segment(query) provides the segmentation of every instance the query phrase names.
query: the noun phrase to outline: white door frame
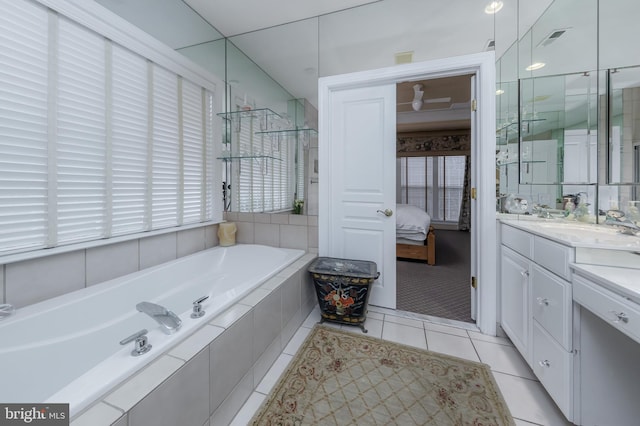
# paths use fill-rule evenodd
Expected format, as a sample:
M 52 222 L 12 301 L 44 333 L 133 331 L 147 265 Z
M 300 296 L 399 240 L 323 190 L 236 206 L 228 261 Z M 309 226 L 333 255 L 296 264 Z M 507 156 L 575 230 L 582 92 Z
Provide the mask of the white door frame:
M 477 195 L 476 199 L 471 201 L 476 245 L 470 249 L 476 260 L 476 269 L 475 274 L 478 286 L 477 325 L 483 334 L 496 335 L 497 307 L 496 241 L 495 195 L 495 59 L 493 51 L 474 54 L 378 69 L 326 77 L 319 79 L 319 215 L 318 219 L 319 233 L 319 254 L 323 255 L 328 252 L 330 224 L 330 188 L 324 176 L 328 176 L 331 171 L 331 149 L 329 111 L 329 102 L 331 92 L 343 89 L 396 83 L 407 80 L 428 79 L 471 74 L 476 75 L 477 127 L 472 129 L 476 142 L 472 148 L 472 180 L 475 184 Z

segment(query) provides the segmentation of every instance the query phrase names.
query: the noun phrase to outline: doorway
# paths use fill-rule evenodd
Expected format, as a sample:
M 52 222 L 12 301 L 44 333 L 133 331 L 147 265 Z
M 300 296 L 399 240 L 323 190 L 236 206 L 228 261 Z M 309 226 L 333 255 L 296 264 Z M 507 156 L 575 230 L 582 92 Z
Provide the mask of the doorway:
M 399 82 L 396 86 L 397 131 L 396 197 L 397 214 L 396 218 L 397 248 L 396 278 L 397 310 L 449 320 L 473 323 L 469 286 L 471 278 L 471 255 L 470 196 L 469 192 L 471 165 L 471 75 L 454 76 Z M 421 250 L 432 244 L 432 259 L 426 261 L 419 256 L 412 256 L 415 250 Z M 433 236 L 431 241 L 425 239 L 430 228 Z
M 389 212 L 395 205 L 395 187 L 388 188 L 382 183 L 391 170 L 395 176 L 395 122 L 396 84 L 403 81 L 473 74 L 472 87 L 474 110 L 472 117 L 472 153 L 476 167 L 472 168 L 471 184 L 477 196 L 473 198 L 471 205 L 471 227 L 476 230 L 471 237 L 471 274 L 476 277 L 477 288 L 470 288 L 472 312 L 476 313 L 476 323 L 483 333 L 495 336 L 497 316 L 495 192 L 495 63 L 492 51 L 470 55 L 321 78 L 319 84 L 319 255 L 326 256 L 373 260 L 378 266 L 380 277 L 372 291 L 370 303 L 396 309 L 395 250 L 386 250 L 387 245 L 393 246 L 395 238 L 395 220 L 391 221 Z M 373 300 L 375 294 L 390 294 L 392 288 L 393 296 Z

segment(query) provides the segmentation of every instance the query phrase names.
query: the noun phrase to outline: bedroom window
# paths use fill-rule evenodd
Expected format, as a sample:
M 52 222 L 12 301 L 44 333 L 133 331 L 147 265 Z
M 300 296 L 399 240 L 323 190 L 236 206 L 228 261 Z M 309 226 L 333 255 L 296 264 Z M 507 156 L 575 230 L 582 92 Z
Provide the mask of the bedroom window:
M 400 169 L 400 202 L 417 206 L 427 211 L 434 221 L 447 222 L 458 222 L 464 183 L 465 156 L 433 156 L 429 157 L 399 157 Z

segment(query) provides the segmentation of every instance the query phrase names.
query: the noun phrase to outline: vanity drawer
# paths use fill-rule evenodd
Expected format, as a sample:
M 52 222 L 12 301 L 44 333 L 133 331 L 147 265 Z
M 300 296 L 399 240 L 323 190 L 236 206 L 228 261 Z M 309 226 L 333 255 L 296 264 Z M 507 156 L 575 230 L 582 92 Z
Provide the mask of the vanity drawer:
M 610 325 L 619 330 L 640 344 L 640 307 L 639 305 L 596 284 L 582 277 L 574 275 L 573 282 L 573 300 L 583 306 L 604 320 Z
M 530 259 L 532 258 L 533 237 L 534 236 L 526 232 L 507 225 L 503 224 L 501 230 L 501 240 L 502 244 L 512 249 L 522 255 Z
M 572 306 L 571 287 L 569 283 L 535 264 L 533 264 L 531 280 L 532 286 L 531 309 L 533 316 L 544 329 L 559 343 L 567 350 L 572 350 L 572 329 L 571 325 L 572 311 Z
M 566 417 L 571 421 L 573 416 L 573 398 L 572 394 L 573 390 L 573 353 L 565 350 L 534 320 L 533 329 L 533 356 L 532 369 L 544 387 Z
M 571 248 L 544 238 L 536 236 L 533 243 L 533 260 L 543 267 L 568 280 L 571 278 L 569 265 L 573 260 L 573 256 L 574 250 Z

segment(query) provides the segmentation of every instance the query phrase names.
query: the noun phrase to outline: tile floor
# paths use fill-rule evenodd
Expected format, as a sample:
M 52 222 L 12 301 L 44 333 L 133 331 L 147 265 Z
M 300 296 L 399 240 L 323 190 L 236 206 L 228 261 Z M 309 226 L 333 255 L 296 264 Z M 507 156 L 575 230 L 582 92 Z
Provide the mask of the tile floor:
M 423 319 L 416 315 L 370 306 L 366 322 L 368 335 L 392 341 L 485 363 L 490 365 L 497 383 L 518 426 L 543 425 L 547 426 L 570 425 L 534 376 L 531 370 L 507 338 L 487 336 L 473 330 L 476 325 L 449 321 L 445 324 Z M 245 426 L 264 400 L 312 328 L 320 319 L 320 310 L 316 307 L 307 318 L 232 422 L 232 426 Z M 324 324 L 356 333 L 362 333 L 358 327 L 327 323 Z

